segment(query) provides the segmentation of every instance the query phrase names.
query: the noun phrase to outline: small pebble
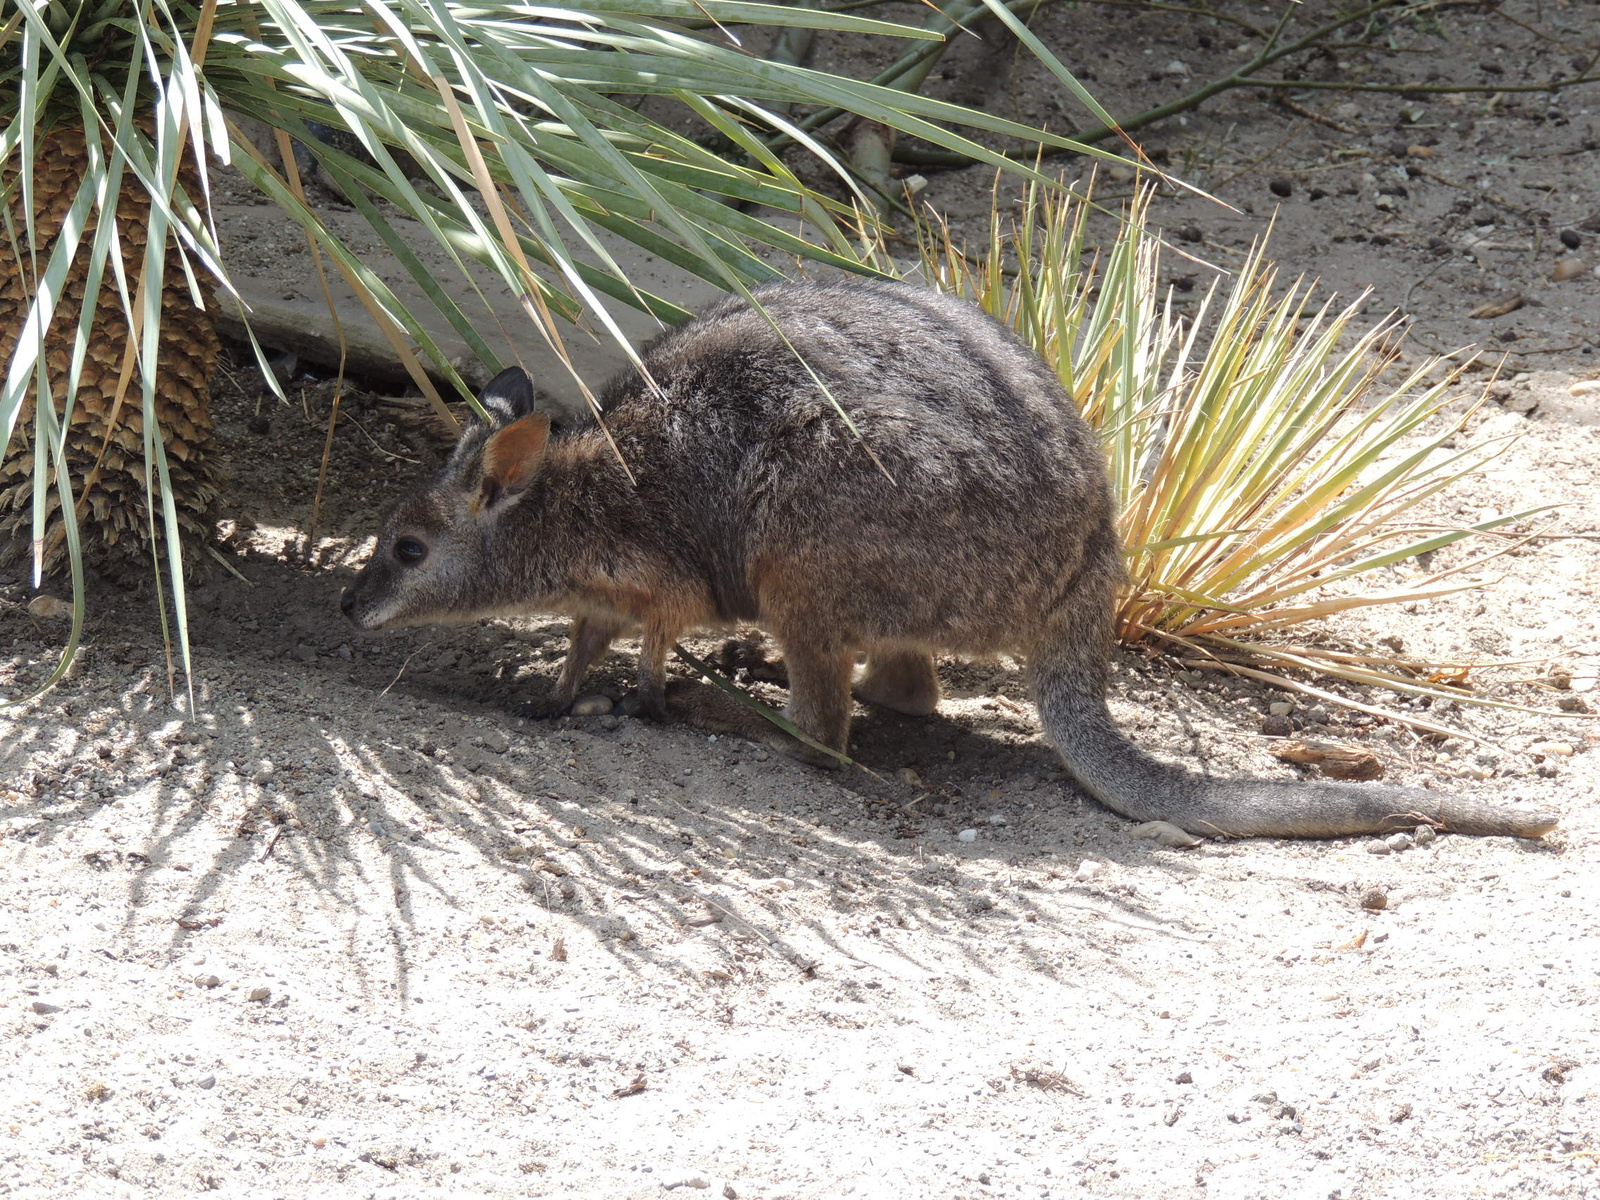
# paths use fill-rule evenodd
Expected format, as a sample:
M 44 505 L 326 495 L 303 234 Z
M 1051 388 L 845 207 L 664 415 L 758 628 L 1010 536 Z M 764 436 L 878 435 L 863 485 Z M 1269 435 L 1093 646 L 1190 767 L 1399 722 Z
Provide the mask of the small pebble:
M 32 1012 L 39 1015 L 47 1015 L 56 1013 L 62 1011 L 60 1006 L 52 1004 L 42 1000 L 35 1000 L 29 1006 Z
M 197 1081 L 197 1086 L 203 1090 L 210 1090 L 215 1087 L 217 1080 L 215 1075 L 208 1075 Z
M 41 594 L 32 598 L 27 605 L 27 610 L 30 615 L 37 618 L 47 620 L 67 619 L 71 616 L 71 605 L 57 597 L 46 594 Z
M 1413 844 L 1412 836 L 1404 832 L 1398 832 L 1386 838 L 1385 843 L 1391 851 L 1398 852 L 1410 849 Z
M 1294 712 L 1294 706 L 1291 702 L 1285 701 L 1276 701 L 1269 704 L 1269 714 L 1273 716 L 1282 717 L 1288 717 Z
M 908 786 L 915 787 L 923 787 L 923 782 L 918 772 L 909 767 L 902 767 L 895 774 L 900 781 Z
M 1382 911 L 1388 907 L 1388 896 L 1382 889 L 1374 887 L 1365 890 L 1361 898 L 1360 903 L 1362 908 L 1369 911 Z
M 270 989 L 263 986 L 259 986 L 251 989 L 247 994 L 246 1000 L 250 1002 L 264 1002 L 270 999 L 271 995 Z
M 1537 742 L 1530 749 L 1531 753 L 1552 757 L 1570 757 L 1574 752 L 1574 747 L 1566 742 Z
M 1275 195 L 1281 198 L 1289 198 L 1293 193 L 1293 185 L 1290 179 L 1279 177 L 1272 179 L 1269 183 L 1269 190 Z
M 1367 853 L 1375 855 L 1386 855 L 1392 853 L 1392 848 L 1384 841 L 1377 840 L 1364 843 L 1363 847 Z
M 581 698 L 574 703 L 571 708 L 571 715 L 581 717 L 606 715 L 612 711 L 613 703 L 607 696 L 597 694 Z
M 1437 831 L 1431 826 L 1424 825 L 1416 828 L 1413 834 L 1413 840 L 1415 845 L 1424 845 L 1437 839 Z
M 1294 731 L 1292 725 L 1287 716 L 1278 716 L 1270 715 L 1262 719 L 1261 728 L 1263 735 L 1271 737 L 1286 737 Z
M 211 989 L 220 986 L 221 980 L 216 974 L 203 974 L 195 977 L 194 982 L 196 986 Z
M 986 823 L 992 826 L 1005 826 L 1007 823 L 1007 818 L 1001 814 L 993 814 L 986 818 Z
M 1093 860 L 1085 859 L 1080 862 L 1075 873 L 1075 879 L 1083 883 L 1093 879 L 1103 871 L 1104 864 Z
M 496 754 L 504 754 L 510 749 L 511 741 L 509 737 L 504 731 L 497 729 L 491 729 L 484 734 L 482 740 L 485 748 Z
M 968 828 L 957 833 L 956 837 L 958 841 L 965 843 L 972 843 L 976 841 L 977 837 L 977 830 L 973 828 Z
M 1575 258 L 1564 258 L 1556 263 L 1551 273 L 1552 280 L 1556 282 L 1564 282 L 1578 277 L 1586 273 L 1587 267 L 1582 260 Z
M 1561 231 L 1559 238 L 1563 246 L 1570 250 L 1575 250 L 1581 247 L 1582 243 L 1582 237 L 1575 231 L 1570 229 L 1566 229 Z

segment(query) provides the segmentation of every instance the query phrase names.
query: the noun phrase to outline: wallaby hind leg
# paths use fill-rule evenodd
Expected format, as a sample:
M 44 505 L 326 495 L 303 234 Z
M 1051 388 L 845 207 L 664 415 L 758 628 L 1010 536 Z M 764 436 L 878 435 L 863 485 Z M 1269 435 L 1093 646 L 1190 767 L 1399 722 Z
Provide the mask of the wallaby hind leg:
M 939 702 L 939 683 L 932 655 L 924 650 L 882 647 L 870 651 L 867 670 L 855 686 L 855 695 L 863 700 L 912 716 L 925 716 L 934 712 Z
M 603 655 L 624 627 L 623 622 L 601 617 L 577 617 L 572 625 L 568 652 L 564 659 L 554 694 L 546 699 L 526 702 L 517 707 L 518 715 L 539 718 L 559 715 L 572 705 L 584 678 L 596 660 Z
M 668 683 L 667 694 L 671 719 L 707 733 L 738 736 L 813 766 L 834 767 L 838 765 L 836 760 L 796 740 L 758 712 L 740 704 L 712 684 L 680 679 Z

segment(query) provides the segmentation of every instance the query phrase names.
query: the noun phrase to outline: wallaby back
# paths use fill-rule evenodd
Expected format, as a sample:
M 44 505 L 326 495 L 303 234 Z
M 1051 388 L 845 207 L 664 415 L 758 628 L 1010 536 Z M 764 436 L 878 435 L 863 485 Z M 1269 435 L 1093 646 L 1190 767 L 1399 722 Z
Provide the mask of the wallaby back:
M 508 371 L 484 395 L 493 420 L 468 431 L 440 477 L 398 506 L 343 607 L 363 627 L 521 611 L 567 611 L 577 620 L 553 706 L 570 704 L 586 668 L 621 631 L 643 629 L 639 695 L 649 710 L 663 710 L 665 650 L 685 628 L 743 620 L 759 622 L 781 645 L 790 675 L 790 717 L 817 740 L 842 749 L 847 741 L 856 653 L 870 656 L 858 695 L 909 712 L 928 712 L 938 699 L 932 653 L 1026 655 L 1044 726 L 1079 783 L 1110 808 L 1141 820 L 1167 820 L 1197 835 L 1340 836 L 1428 823 L 1465 832 L 1539 835 L 1555 825 L 1551 816 L 1447 799 L 1422 790 L 1361 785 L 1204 779 L 1146 756 L 1116 730 L 1104 701 L 1113 602 L 1122 570 L 1109 485 L 1098 443 L 1051 370 L 1009 331 L 968 303 L 904 285 L 854 280 L 761 288 L 757 297 L 790 345 L 744 300 L 727 299 L 644 350 L 652 384 L 629 372 L 602 394 L 605 425 L 633 476 L 630 481 L 599 428 L 551 431 L 536 420 L 526 379 Z M 847 425 L 817 379 L 850 415 Z

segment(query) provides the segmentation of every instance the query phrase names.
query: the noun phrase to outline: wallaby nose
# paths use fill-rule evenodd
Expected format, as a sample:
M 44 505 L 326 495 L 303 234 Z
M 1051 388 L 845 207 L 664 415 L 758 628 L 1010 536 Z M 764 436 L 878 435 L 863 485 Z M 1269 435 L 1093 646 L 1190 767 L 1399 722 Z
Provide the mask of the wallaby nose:
M 349 589 L 345 589 L 342 593 L 340 603 L 341 612 L 348 617 L 351 615 L 355 606 L 355 598 L 353 593 Z

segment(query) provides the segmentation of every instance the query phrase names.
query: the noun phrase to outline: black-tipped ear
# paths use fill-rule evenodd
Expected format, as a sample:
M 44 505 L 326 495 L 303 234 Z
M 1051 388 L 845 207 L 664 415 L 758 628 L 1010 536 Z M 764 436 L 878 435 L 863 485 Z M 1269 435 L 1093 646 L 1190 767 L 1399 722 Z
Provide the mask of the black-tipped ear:
M 490 416 L 492 428 L 498 430 L 531 413 L 535 407 L 535 395 L 530 378 L 521 367 L 511 367 L 502 371 L 487 384 L 480 396 L 481 403 Z

